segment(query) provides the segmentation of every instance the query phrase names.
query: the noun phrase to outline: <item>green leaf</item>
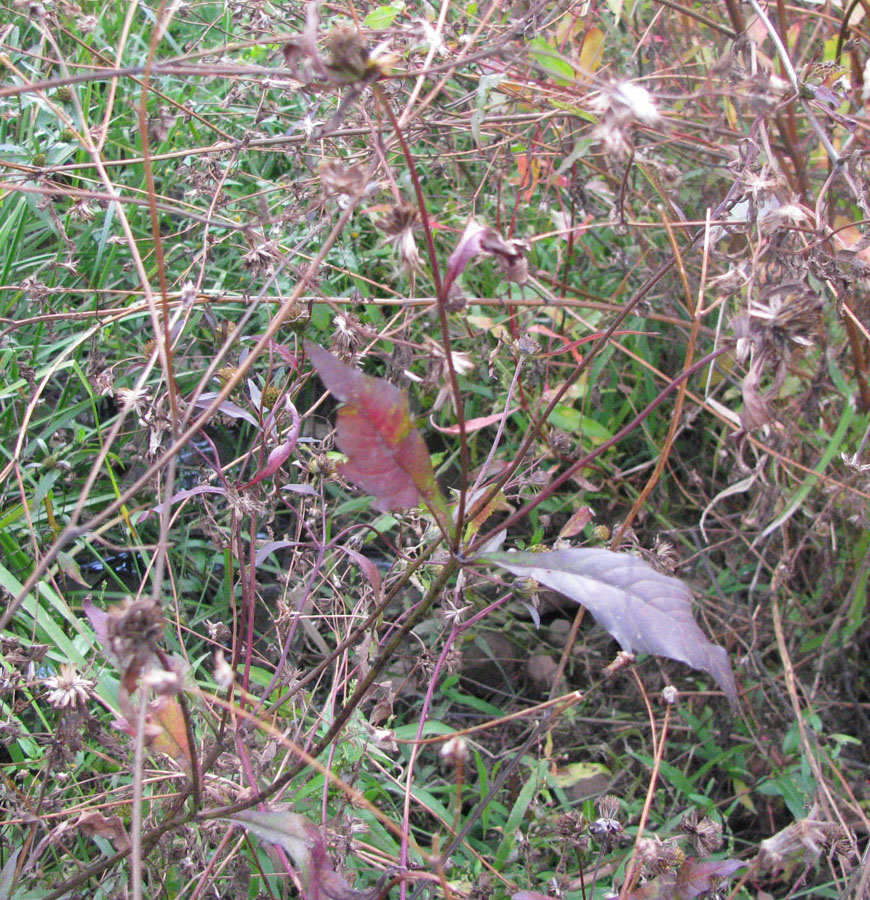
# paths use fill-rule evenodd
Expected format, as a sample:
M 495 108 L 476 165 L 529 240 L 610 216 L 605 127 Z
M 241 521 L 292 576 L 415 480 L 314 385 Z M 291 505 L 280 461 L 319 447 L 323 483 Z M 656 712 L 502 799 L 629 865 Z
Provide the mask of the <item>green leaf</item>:
M 543 71 L 559 80 L 573 81 L 575 76 L 574 68 L 570 62 L 566 59 L 542 37 L 536 37 L 529 42 L 529 50 L 532 57 Z
M 365 26 L 377 30 L 383 30 L 389 28 L 399 14 L 404 8 L 404 3 L 395 3 L 388 5 L 380 6 L 371 11 L 363 20 Z

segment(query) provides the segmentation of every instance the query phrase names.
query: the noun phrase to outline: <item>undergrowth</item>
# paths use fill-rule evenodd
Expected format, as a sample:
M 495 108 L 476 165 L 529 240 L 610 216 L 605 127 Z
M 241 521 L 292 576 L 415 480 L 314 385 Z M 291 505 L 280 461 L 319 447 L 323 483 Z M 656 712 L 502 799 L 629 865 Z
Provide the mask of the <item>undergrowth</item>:
M 266 897 L 541 898 L 866 897 L 868 893 L 868 445 L 867 52 L 866 3 L 479 2 L 457 3 L 88 2 L 0 3 L 0 582 L 2 594 L 0 899 Z M 647 579 L 667 593 L 667 609 L 649 613 Z

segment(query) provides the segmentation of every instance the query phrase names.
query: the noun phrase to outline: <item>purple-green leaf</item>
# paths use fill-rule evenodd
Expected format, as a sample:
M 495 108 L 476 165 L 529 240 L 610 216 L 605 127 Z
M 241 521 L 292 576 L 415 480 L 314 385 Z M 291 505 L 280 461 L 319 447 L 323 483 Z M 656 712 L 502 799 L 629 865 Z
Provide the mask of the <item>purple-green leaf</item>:
M 709 641 L 693 618 L 691 590 L 681 581 L 658 572 L 640 558 L 597 548 L 585 549 L 566 549 L 540 553 L 516 552 L 491 553 L 484 557 L 518 576 L 528 577 L 584 606 L 626 651 L 650 653 L 679 661 L 709 674 L 724 692 L 732 706 L 736 707 L 738 698 L 735 681 L 727 651 Z
M 700 895 L 708 892 L 721 882 L 730 878 L 737 870 L 746 866 L 745 862 L 736 859 L 697 861 L 690 859 L 684 861 L 676 871 L 666 873 L 651 880 L 626 895 L 626 900 L 693 900 Z
M 328 855 L 324 838 L 320 828 L 302 815 L 287 811 L 264 812 L 253 810 L 244 810 L 230 817 L 263 840 L 276 844 L 286 850 L 297 867 L 303 890 L 304 900 L 369 900 L 368 892 L 354 890 L 339 873 L 334 870 Z

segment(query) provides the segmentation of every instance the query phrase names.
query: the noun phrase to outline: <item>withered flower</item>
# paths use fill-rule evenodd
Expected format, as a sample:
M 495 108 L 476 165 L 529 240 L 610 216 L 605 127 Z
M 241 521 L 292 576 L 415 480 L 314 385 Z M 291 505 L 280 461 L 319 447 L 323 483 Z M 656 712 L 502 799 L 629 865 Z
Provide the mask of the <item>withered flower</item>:
M 242 258 L 242 263 L 244 267 L 258 273 L 269 275 L 274 271 L 274 263 L 282 258 L 280 251 L 276 243 L 271 240 L 264 240 L 251 248 Z
M 722 829 L 720 825 L 708 817 L 699 818 L 697 810 L 693 808 L 684 814 L 681 823 L 682 827 L 686 834 L 690 836 L 694 847 L 699 856 L 708 856 L 718 850 L 722 843 Z
M 399 203 L 389 207 L 386 212 L 376 223 L 381 230 L 392 239 L 391 241 L 397 249 L 402 266 L 410 272 L 418 272 L 422 270 L 423 264 L 416 242 L 413 231 L 418 219 L 418 209 L 411 204 Z
M 352 25 L 342 25 L 329 32 L 324 40 L 331 57 L 326 66 L 329 75 L 336 80 L 343 82 L 353 82 L 361 80 L 367 75 L 369 64 L 369 51 L 364 38 L 356 27 Z
M 359 163 L 347 166 L 340 161 L 325 162 L 320 168 L 320 177 L 325 196 L 336 196 L 340 206 L 344 207 L 351 200 L 361 196 L 366 192 L 368 187 L 365 166 Z
M 609 794 L 600 798 L 597 802 L 599 817 L 589 825 L 589 832 L 592 837 L 601 844 L 605 852 L 621 839 L 624 833 L 624 826 L 616 817 L 619 812 L 619 801 L 616 796 Z
M 56 708 L 67 708 L 85 704 L 93 692 L 93 682 L 80 676 L 75 666 L 65 663 L 60 666 L 59 674 L 43 679 L 42 684 L 50 691 L 46 699 L 49 704 Z
M 525 257 L 528 247 L 527 242 L 516 239 L 506 240 L 493 228 L 488 228 L 472 220 L 467 225 L 459 242 L 448 260 L 447 270 L 445 278 L 446 287 L 449 288 L 473 258 L 482 253 L 495 257 L 500 267 L 509 280 L 522 284 L 528 279 L 528 263 Z
M 592 102 L 592 110 L 601 117 L 594 134 L 603 144 L 606 151 L 615 156 L 624 156 L 633 149 L 632 130 L 637 124 L 654 125 L 658 124 L 661 118 L 651 94 L 643 87 L 631 81 L 615 82 L 602 89 Z

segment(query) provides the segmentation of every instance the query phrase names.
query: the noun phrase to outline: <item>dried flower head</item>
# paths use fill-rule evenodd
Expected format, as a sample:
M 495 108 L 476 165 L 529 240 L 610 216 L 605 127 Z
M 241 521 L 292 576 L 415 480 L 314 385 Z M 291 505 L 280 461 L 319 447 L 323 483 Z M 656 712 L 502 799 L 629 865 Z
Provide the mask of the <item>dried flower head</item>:
M 274 263 L 282 259 L 282 255 L 276 243 L 271 240 L 265 240 L 253 246 L 242 258 L 242 263 L 244 267 L 258 273 L 269 275 L 274 272 Z
M 473 359 L 469 353 L 451 350 L 450 356 L 454 371 L 460 376 L 468 374 L 475 370 L 475 364 Z M 446 376 L 447 371 L 446 354 L 442 345 L 438 342 L 429 338 L 423 338 L 432 359 L 439 361 L 441 366 L 439 366 L 441 377 Z
M 114 389 L 114 395 L 117 400 L 125 411 L 130 410 L 134 411 L 138 419 L 140 425 L 144 427 L 147 425 L 146 418 L 147 414 L 152 402 L 150 394 L 147 388 L 142 387 L 140 388 L 120 388 Z
M 197 293 L 195 284 L 190 281 L 186 281 L 182 286 L 179 292 L 179 302 L 183 309 L 190 309 L 195 304 Z
M 838 823 L 818 819 L 818 809 L 815 805 L 806 817 L 793 823 L 771 837 L 761 841 L 758 858 L 762 867 L 771 871 L 778 872 L 795 863 L 805 867 L 814 865 L 823 852 L 836 852 L 846 856 L 853 855 L 855 846 L 854 837 L 845 832 Z
M 75 666 L 71 664 L 62 663 L 58 674 L 44 679 L 41 684 L 49 690 L 47 701 L 54 708 L 70 708 L 85 704 L 93 692 L 93 682 L 80 676 Z
M 391 240 L 398 252 L 402 267 L 411 272 L 418 272 L 422 270 L 423 264 L 416 242 L 413 231 L 418 219 L 418 209 L 411 204 L 399 203 L 389 207 L 384 215 L 377 220 L 376 224 Z
M 213 641 L 221 643 L 225 643 L 231 638 L 232 634 L 231 630 L 227 624 L 223 621 L 213 622 L 209 620 L 205 620 L 205 624 L 208 632 L 209 638 Z
M 678 691 L 676 687 L 672 685 L 667 685 L 662 691 L 662 699 L 665 704 L 672 705 L 676 703 L 678 699 Z
M 624 81 L 615 83 L 603 89 L 592 102 L 592 110 L 601 117 L 594 134 L 603 144 L 606 151 L 615 156 L 624 156 L 633 148 L 632 131 L 637 124 L 653 126 L 659 123 L 661 118 L 655 105 L 652 95 L 643 87 L 631 81 Z
M 812 346 L 813 342 L 810 336 L 821 329 L 820 314 L 822 304 L 817 294 L 800 283 L 785 283 L 765 291 L 760 299 L 749 304 L 749 337 L 762 349 L 767 342 L 772 342 L 781 353 L 789 342 L 802 346 Z
M 366 169 L 364 165 L 360 163 L 347 166 L 339 161 L 330 161 L 321 165 L 319 174 L 325 195 L 354 198 L 362 195 L 367 186 Z
M 692 807 L 682 818 L 681 825 L 684 831 L 691 839 L 694 847 L 699 856 L 707 856 L 717 851 L 722 843 L 722 829 L 720 825 L 708 817 L 699 818 L 697 810 Z
M 377 227 L 389 236 L 394 237 L 406 230 L 413 228 L 417 223 L 419 216 L 418 209 L 411 204 L 403 203 L 398 203 L 389 206 L 385 213 L 376 221 Z
M 596 804 L 599 814 L 602 818 L 611 820 L 616 818 L 620 809 L 619 798 L 612 794 L 606 794 L 599 798 Z
M 367 75 L 369 68 L 369 50 L 364 38 L 354 25 L 343 25 L 335 28 L 327 34 L 324 43 L 331 57 L 326 65 L 329 75 L 336 80 L 349 83 L 361 80 Z
M 345 312 L 335 316 L 333 320 L 334 331 L 332 337 L 332 345 L 341 357 L 346 357 L 352 354 L 361 343 L 361 326 L 357 318 L 350 313 Z
M 230 485 L 227 491 L 226 496 L 229 507 L 237 516 L 242 517 L 250 515 L 257 515 L 265 513 L 267 508 L 265 502 L 259 500 L 249 491 L 239 491 Z
M 557 428 L 552 428 L 547 435 L 547 441 L 550 448 L 556 455 L 563 457 L 567 456 L 573 451 L 574 441 L 572 435 L 567 432 Z
M 152 656 L 163 633 L 165 622 L 160 605 L 150 600 L 135 601 L 128 596 L 124 602 L 107 610 L 105 622 L 106 641 L 105 645 L 108 652 L 115 660 L 120 671 L 127 671 L 133 661 L 143 662 Z
M 93 202 L 85 198 L 79 198 L 71 206 L 69 212 L 70 216 L 74 219 L 83 222 L 89 222 L 95 218 L 97 208 Z
M 511 348 L 514 354 L 518 359 L 522 359 L 532 357 L 540 352 L 540 345 L 534 338 L 527 334 L 523 334 L 511 344 Z
M 780 205 L 763 215 L 759 222 L 762 233 L 769 234 L 781 228 L 812 227 L 814 220 L 814 215 L 807 209 L 801 206 L 796 202 Z

